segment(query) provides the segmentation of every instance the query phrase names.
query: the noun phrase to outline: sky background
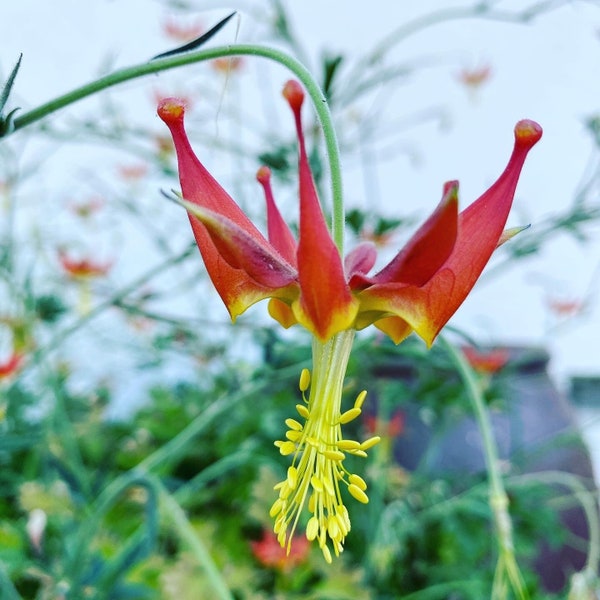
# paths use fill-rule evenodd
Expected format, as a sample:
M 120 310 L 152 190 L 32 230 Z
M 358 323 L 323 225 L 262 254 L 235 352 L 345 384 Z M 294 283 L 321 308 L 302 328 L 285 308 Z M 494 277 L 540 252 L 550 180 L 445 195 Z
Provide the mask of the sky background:
M 424 64 L 401 86 L 396 87 L 382 105 L 389 123 L 408 123 L 393 153 L 383 144 L 371 148 L 369 171 L 349 161 L 346 186 L 348 204 L 366 209 L 373 206 L 389 215 L 423 213 L 437 205 L 444 180 L 459 179 L 461 186 L 461 202 L 464 207 L 478 197 L 503 170 L 511 150 L 513 125 L 521 118 L 532 118 L 544 126 L 544 137 L 528 158 L 516 196 L 510 225 L 532 224 L 532 229 L 548 215 L 560 211 L 572 201 L 592 156 L 593 143 L 583 124 L 586 118 L 600 113 L 600 3 L 574 1 L 525 25 L 495 20 L 471 19 L 449 21 L 421 30 L 395 46 L 386 60 L 391 64 Z M 552 356 L 552 369 L 561 384 L 572 374 L 600 374 L 598 284 L 594 276 L 600 264 L 600 226 L 587 229 L 593 241 L 583 246 L 562 235 L 546 247 L 541 255 L 484 280 L 452 321 L 485 343 L 546 345 Z M 5 75 L 21 52 L 25 55 L 15 90 L 22 106 L 30 108 L 92 79 L 108 56 L 115 68 L 137 63 L 174 45 L 161 33 L 165 19 L 179 14 L 162 3 L 138 0 L 52 0 L 23 0 L 2 4 L 0 68 Z M 402 24 L 440 10 L 471 6 L 469 2 L 431 0 L 415 3 L 374 0 L 368 3 L 306 0 L 288 3 L 294 28 L 305 49 L 308 66 L 316 67 L 323 49 L 343 53 L 350 65 L 382 39 Z M 245 3 L 231 8 L 240 8 L 241 20 L 219 34 L 218 43 L 264 42 L 257 6 L 265 2 Z M 148 120 L 157 121 L 148 103 L 136 105 L 138 95 L 157 85 L 166 90 L 186 76 L 180 73 L 134 82 L 111 93 L 131 99 L 132 111 L 148 110 Z M 547 298 L 587 301 L 585 313 L 560 324 L 547 308 Z M 473 95 L 457 80 L 459 71 L 489 64 L 493 72 L 489 81 Z M 228 13 L 221 3 L 196 1 L 200 19 L 209 25 Z M 245 91 L 260 81 L 260 71 L 249 65 L 242 86 Z M 495 9 L 510 12 L 528 4 L 522 0 L 497 3 Z M 44 182 L 60 181 L 69 169 L 58 166 Z M 250 94 L 239 97 L 247 114 L 252 115 L 254 97 Z M 416 116 L 430 110 L 441 117 L 418 125 Z M 224 87 L 225 102 L 236 102 L 236 85 Z M 280 86 L 286 75 L 276 69 L 270 80 Z M 66 111 L 87 111 L 92 104 L 87 101 Z M 594 200 L 600 203 L 597 184 Z

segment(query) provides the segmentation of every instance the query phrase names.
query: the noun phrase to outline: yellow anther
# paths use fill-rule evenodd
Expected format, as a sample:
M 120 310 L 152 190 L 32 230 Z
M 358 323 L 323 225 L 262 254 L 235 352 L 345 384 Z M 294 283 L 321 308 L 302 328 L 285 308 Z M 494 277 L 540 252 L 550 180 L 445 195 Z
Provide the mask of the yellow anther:
M 297 442 L 302 436 L 302 432 L 300 431 L 292 430 L 288 430 L 286 433 L 286 438 L 292 442 Z
M 339 440 L 336 445 L 339 449 L 344 450 L 350 451 L 351 450 L 357 450 L 361 448 L 361 444 L 358 442 L 354 440 Z
M 305 405 L 301 404 L 296 404 L 296 409 L 300 416 L 301 416 L 305 419 L 309 419 L 310 413 L 308 409 Z
M 274 519 L 275 515 L 279 514 L 283 506 L 284 506 L 284 502 L 280 499 L 278 498 L 273 504 L 269 512 L 270 517 Z
M 286 542 L 287 537 L 285 528 L 282 528 L 280 532 L 278 533 L 277 540 L 280 545 L 280 546 L 284 547 Z
M 328 564 L 332 564 L 332 558 L 331 553 L 327 545 L 320 546 L 322 551 L 325 559 Z
M 351 484 L 348 486 L 348 490 L 353 497 L 357 500 L 362 503 L 367 504 L 369 501 L 367 494 L 355 484 Z
M 324 452 L 323 450 L 323 455 L 327 458 L 334 461 L 341 461 L 345 459 L 345 455 L 343 452 L 336 450 L 325 450 Z
M 310 480 L 311 484 L 315 491 L 320 492 L 324 491 L 323 490 L 323 484 L 319 478 L 315 475 L 313 475 Z
M 345 505 L 340 505 L 342 506 L 338 506 L 338 513 L 337 513 L 342 519 L 343 517 L 345 524 L 346 522 L 347 531 L 350 531 L 351 527 L 351 524 L 348 511 Z
M 336 513 L 335 517 L 338 523 L 338 525 L 344 537 L 348 534 L 349 530 L 343 516 L 338 513 Z
M 310 383 L 311 375 L 310 371 L 306 368 L 304 368 L 301 372 L 299 383 L 299 388 L 301 392 L 305 392 L 309 387 Z
M 354 408 L 356 408 L 361 409 L 365 399 L 367 395 L 367 391 L 363 389 L 358 395 L 356 399 L 354 404 Z
M 286 426 L 290 429 L 297 431 L 302 431 L 303 427 L 301 423 L 294 419 L 290 418 L 289 418 L 285 420 L 285 422 Z
M 356 456 L 365 458 L 368 456 L 366 452 L 360 449 L 356 450 L 351 450 L 348 452 L 354 456 Z
M 309 519 L 306 528 L 306 536 L 309 541 L 313 541 L 316 537 L 318 533 L 319 527 L 319 523 L 318 518 L 314 516 Z
M 363 478 L 356 474 L 351 474 L 349 477 L 349 483 L 356 486 L 362 490 L 364 491 L 367 489 L 367 485 Z
M 339 540 L 341 537 L 341 532 L 337 520 L 334 515 L 330 515 L 327 522 L 327 528 L 329 536 L 333 540 Z
M 283 442 L 278 440 L 275 444 L 279 449 L 281 455 L 286 456 L 292 453 L 296 450 L 296 445 L 291 441 L 287 441 Z
M 273 530 L 275 534 L 279 534 L 281 530 L 282 526 L 284 526 L 284 520 L 282 519 L 277 519 L 275 522 Z
M 339 419 L 339 424 L 345 424 L 351 421 L 359 416 L 362 412 L 360 408 L 353 407 L 355 408 L 350 409 L 342 414 Z
M 289 486 L 288 480 L 285 480 L 283 485 L 279 491 L 279 498 L 283 500 L 287 499 L 287 498 L 291 493 L 293 491 L 293 487 Z
M 316 504 L 316 494 L 312 493 L 309 498 L 308 505 L 308 509 L 310 513 L 314 513 L 315 512 Z
M 296 487 L 298 476 L 298 472 L 296 467 L 291 466 L 288 468 L 287 475 L 287 480 L 286 482 L 291 489 L 293 489 Z
M 361 443 L 360 448 L 360 449 L 365 451 L 371 448 L 377 444 L 381 441 L 381 437 L 379 436 L 374 436 L 370 438 L 369 438 Z
M 329 478 L 326 478 L 322 481 L 324 489 L 329 496 L 335 496 L 335 490 L 331 481 Z

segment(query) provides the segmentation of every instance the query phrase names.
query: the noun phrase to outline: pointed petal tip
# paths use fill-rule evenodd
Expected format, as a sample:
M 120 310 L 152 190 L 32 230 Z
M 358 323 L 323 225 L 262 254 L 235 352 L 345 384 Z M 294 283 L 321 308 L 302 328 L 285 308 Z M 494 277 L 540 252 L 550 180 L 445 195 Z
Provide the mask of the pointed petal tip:
M 458 193 L 459 186 L 459 182 L 456 180 L 452 180 L 444 183 L 443 188 L 443 197 L 457 197 Z
M 517 123 L 514 130 L 516 143 L 529 148 L 533 147 L 541 138 L 543 133 L 542 127 L 536 122 L 525 118 Z
M 513 228 L 505 229 L 502 233 L 498 241 L 497 247 L 499 247 L 523 231 L 524 231 L 532 225 L 528 224 L 527 225 L 514 227 Z
M 284 86 L 282 93 L 285 98 L 294 112 L 298 112 L 301 108 L 305 96 L 304 91 L 300 83 L 295 80 L 288 80 Z
M 272 173 L 270 168 L 263 165 L 257 170 L 256 177 L 257 181 L 263 186 L 269 183 L 271 178 Z
M 157 108 L 157 115 L 168 125 L 182 122 L 184 116 L 186 105 L 185 101 L 179 98 L 173 97 L 168 97 L 161 100 L 160 101 Z

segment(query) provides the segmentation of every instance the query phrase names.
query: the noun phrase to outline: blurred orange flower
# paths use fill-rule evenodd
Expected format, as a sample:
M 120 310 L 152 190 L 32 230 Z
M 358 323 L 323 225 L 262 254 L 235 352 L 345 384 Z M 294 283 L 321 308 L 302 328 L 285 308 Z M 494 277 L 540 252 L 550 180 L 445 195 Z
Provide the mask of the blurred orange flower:
M 265 529 L 261 540 L 249 542 L 254 556 L 263 566 L 281 571 L 288 571 L 306 561 L 310 550 L 310 541 L 304 536 L 295 536 L 288 555 L 288 550 L 280 545 L 276 535 L 270 530 Z
M 187 22 L 181 22 L 177 21 L 171 17 L 169 17 L 164 21 L 162 28 L 165 35 L 172 40 L 184 42 L 190 41 L 200 36 L 204 32 L 205 28 L 202 23 L 197 21 L 193 23 Z
M 375 434 L 392 439 L 402 434 L 404 430 L 405 423 L 404 414 L 398 410 L 393 414 L 389 420 L 383 419 L 373 415 L 366 416 L 364 420 L 365 426 L 369 434 L 373 435 Z
M 83 201 L 71 203 L 68 208 L 72 213 L 81 218 L 88 218 L 102 209 L 105 203 L 104 199 L 98 196 L 95 196 Z
M 466 87 L 473 90 L 479 89 L 483 85 L 488 82 L 492 74 L 492 69 L 490 65 L 481 65 L 481 66 L 470 68 L 463 68 L 457 75 L 458 80 Z
M 480 373 L 491 375 L 497 372 L 506 365 L 510 357 L 510 353 L 508 349 L 502 348 L 489 349 L 485 350 L 480 350 L 473 347 L 464 347 L 462 350 L 465 357 L 474 370 Z
M 59 260 L 62 267 L 69 276 L 76 279 L 84 279 L 97 277 L 106 275 L 112 266 L 111 262 L 101 262 L 88 258 L 74 258 L 69 256 L 63 251 L 59 251 Z
M 146 164 L 142 163 L 136 163 L 138 164 L 122 165 L 118 165 L 117 170 L 120 178 L 126 181 L 136 181 L 142 178 L 147 174 L 148 168 Z
M 236 56 L 230 57 L 222 57 L 215 59 L 211 62 L 212 67 L 218 72 L 225 73 L 233 72 L 238 71 L 242 69 L 244 65 L 244 61 L 242 57 Z
M 547 298 L 547 304 L 550 311 L 558 317 L 571 317 L 577 315 L 584 309 L 585 305 L 583 301 L 575 299 L 569 299 Z
M 13 352 L 6 361 L 0 363 L 0 380 L 7 378 L 17 372 L 21 365 L 25 357 L 21 354 L 13 351 Z

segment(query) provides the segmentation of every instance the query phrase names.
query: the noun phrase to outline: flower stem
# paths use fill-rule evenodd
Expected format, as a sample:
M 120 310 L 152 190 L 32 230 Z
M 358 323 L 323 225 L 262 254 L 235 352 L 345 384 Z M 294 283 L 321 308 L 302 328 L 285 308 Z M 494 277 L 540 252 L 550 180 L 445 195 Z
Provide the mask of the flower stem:
M 304 65 L 294 58 L 277 49 L 251 44 L 241 44 L 220 47 L 167 57 L 124 68 L 77 88 L 29 111 L 14 119 L 13 127 L 6 135 L 17 131 L 61 109 L 82 99 L 119 84 L 148 75 L 216 58 L 241 55 L 258 56 L 280 63 L 294 73 L 304 86 L 312 101 L 323 131 L 330 169 L 332 202 L 332 236 L 341 254 L 343 255 L 344 217 L 343 190 L 338 143 L 329 106 L 318 83 Z
M 509 597 L 506 578 L 517 598 L 525 600 L 529 597 L 515 557 L 512 529 L 512 521 L 508 510 L 509 502 L 500 472 L 497 446 L 493 434 L 490 418 L 479 386 L 474 373 L 462 353 L 442 336 L 440 339 L 464 383 L 474 414 L 481 435 L 488 477 L 489 491 L 489 504 L 493 515 L 496 532 L 499 555 L 492 590 L 492 600 L 499 600 Z
M 224 581 L 206 547 L 191 525 L 179 503 L 175 499 L 157 479 L 157 485 L 161 502 L 175 531 L 183 543 L 187 546 L 204 570 L 209 580 L 216 599 L 221 600 L 235 600 Z

